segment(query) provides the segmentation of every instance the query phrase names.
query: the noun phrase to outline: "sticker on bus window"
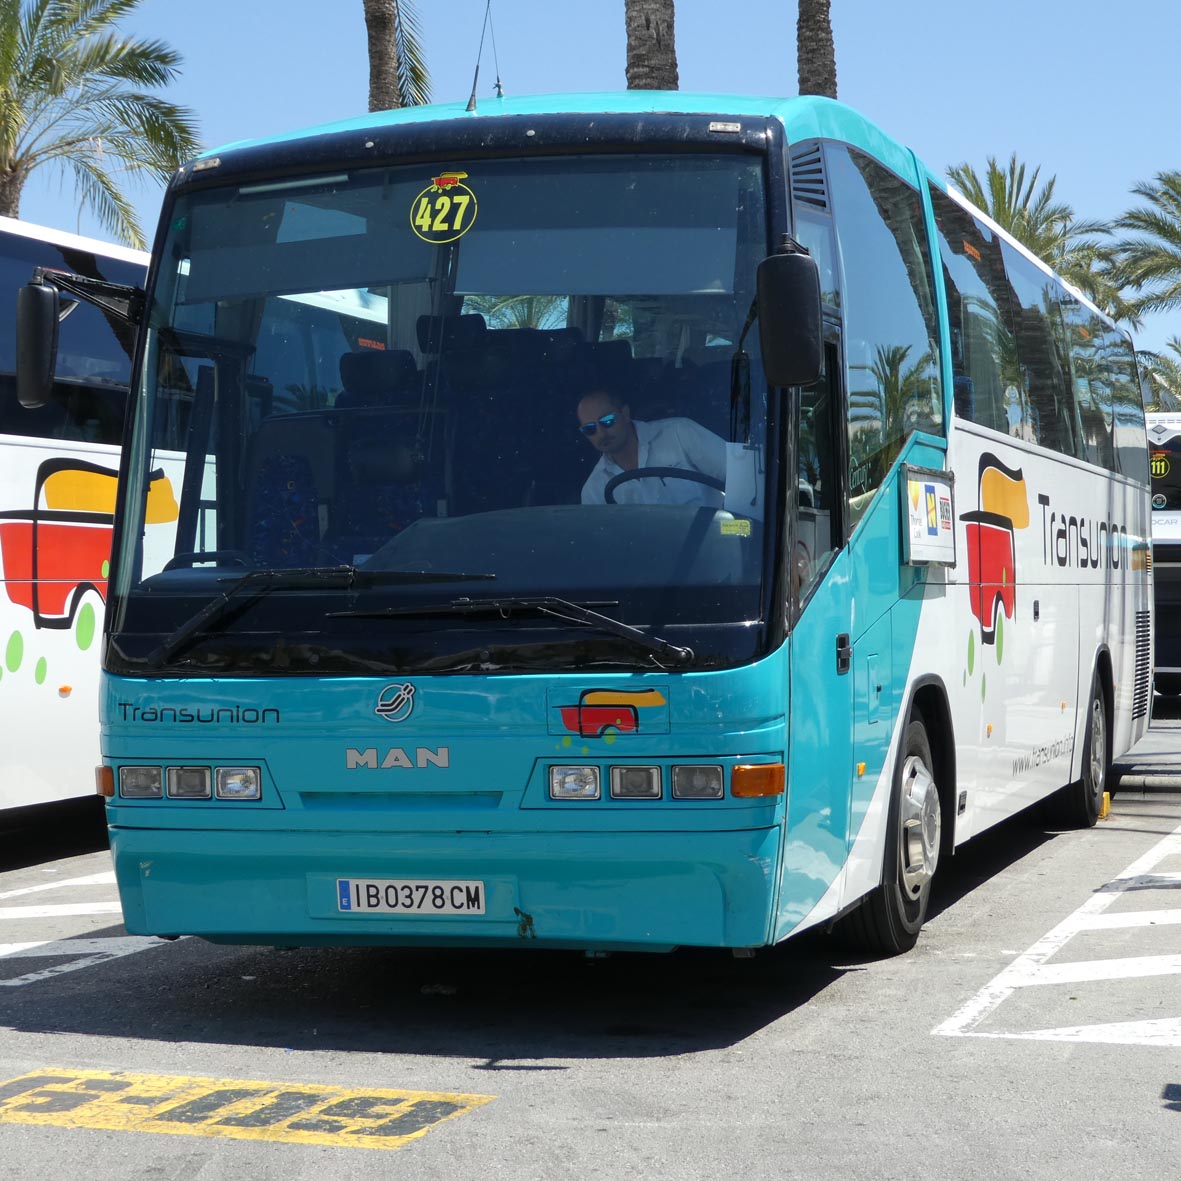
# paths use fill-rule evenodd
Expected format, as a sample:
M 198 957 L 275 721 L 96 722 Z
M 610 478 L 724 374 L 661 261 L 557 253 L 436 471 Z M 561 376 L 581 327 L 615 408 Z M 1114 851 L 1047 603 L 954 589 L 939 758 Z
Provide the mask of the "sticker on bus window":
M 411 227 L 420 238 L 432 244 L 445 244 L 456 240 L 468 231 L 474 223 L 477 212 L 477 202 L 474 192 L 462 182 L 469 175 L 462 171 L 446 171 L 432 178 L 432 183 L 413 199 L 410 217 Z

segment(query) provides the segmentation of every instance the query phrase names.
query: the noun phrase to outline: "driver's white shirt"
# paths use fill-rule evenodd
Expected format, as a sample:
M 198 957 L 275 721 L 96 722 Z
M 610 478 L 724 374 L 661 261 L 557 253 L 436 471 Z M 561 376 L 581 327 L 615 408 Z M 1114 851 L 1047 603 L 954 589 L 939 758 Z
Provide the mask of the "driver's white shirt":
M 665 467 L 687 469 L 726 481 L 726 445 L 724 440 L 692 419 L 677 417 L 646 422 L 633 419 L 638 441 L 638 468 Z M 614 502 L 622 504 L 688 504 L 722 507 L 723 493 L 697 481 L 674 478 L 645 477 L 620 483 L 613 492 Z M 583 486 L 581 498 L 583 504 L 605 504 L 604 490 L 610 480 L 624 470 L 603 453 Z

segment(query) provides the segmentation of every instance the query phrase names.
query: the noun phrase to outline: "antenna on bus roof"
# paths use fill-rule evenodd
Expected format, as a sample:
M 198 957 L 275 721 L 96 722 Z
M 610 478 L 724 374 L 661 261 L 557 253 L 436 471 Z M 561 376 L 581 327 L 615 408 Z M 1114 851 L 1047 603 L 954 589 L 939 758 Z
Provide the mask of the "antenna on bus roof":
M 498 98 L 503 98 L 504 92 L 499 73 L 499 68 L 494 29 L 491 18 L 491 8 L 492 0 L 487 0 L 486 8 L 477 57 L 472 91 L 466 108 L 467 112 L 475 112 L 477 108 L 477 90 L 479 71 L 485 35 L 490 28 L 492 32 L 492 43 L 496 73 L 496 94 Z

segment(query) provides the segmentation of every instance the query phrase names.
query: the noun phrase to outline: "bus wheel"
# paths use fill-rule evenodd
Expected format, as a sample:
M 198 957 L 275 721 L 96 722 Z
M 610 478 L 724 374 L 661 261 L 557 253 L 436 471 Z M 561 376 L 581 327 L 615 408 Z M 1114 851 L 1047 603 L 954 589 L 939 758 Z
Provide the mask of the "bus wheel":
M 1106 699 L 1098 672 L 1093 675 L 1084 734 L 1082 757 L 1082 775 L 1078 781 L 1063 788 L 1050 799 L 1053 803 L 1052 818 L 1060 827 L 1089 828 L 1095 825 L 1101 810 L 1104 793 L 1107 789 L 1108 756 Z
M 915 944 L 927 913 L 932 881 L 937 867 L 942 833 L 941 808 L 928 738 L 923 721 L 917 716 L 907 724 L 897 765 L 889 818 L 882 882 L 845 921 L 847 937 L 863 950 L 894 955 L 911 949 Z

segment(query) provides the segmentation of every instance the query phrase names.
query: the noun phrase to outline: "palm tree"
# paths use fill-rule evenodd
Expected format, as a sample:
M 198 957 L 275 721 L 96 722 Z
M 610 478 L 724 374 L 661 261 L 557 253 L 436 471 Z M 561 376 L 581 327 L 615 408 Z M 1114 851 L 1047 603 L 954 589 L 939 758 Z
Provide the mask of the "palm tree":
M 674 0 L 625 0 L 625 23 L 627 39 L 626 80 L 628 89 L 677 90 L 679 79 L 675 46 L 675 23 Z
M 1119 261 L 1118 273 L 1125 283 L 1142 293 L 1134 302 L 1140 312 L 1174 311 L 1181 307 L 1181 171 L 1159 172 L 1154 181 L 1137 184 L 1132 191 L 1147 202 L 1146 206 L 1130 209 L 1115 221 L 1116 228 L 1130 234 L 1115 243 Z
M 830 14 L 830 0 L 799 0 L 797 26 L 797 65 L 799 94 L 824 96 L 837 99 L 837 83 L 834 45 Z
M 410 0 L 362 0 L 367 33 L 370 74 L 369 107 L 370 112 L 428 103 L 430 99 L 430 78 L 422 48 L 418 14 Z
M 948 169 L 949 180 L 972 202 L 987 213 L 994 221 L 1114 318 L 1138 324 L 1137 311 L 1121 293 L 1121 284 L 1115 270 L 1115 248 L 1105 240 L 1111 233 L 1110 227 L 1102 222 L 1077 220 L 1071 205 L 1055 199 L 1056 176 L 1039 187 L 1040 167 L 1029 171 L 1013 152 L 1006 168 L 1002 168 L 995 157 L 988 157 L 984 180 L 967 162 Z
M 1175 412 L 1181 407 L 1181 338 L 1174 336 L 1166 342 L 1166 348 L 1172 351 L 1173 356 L 1145 350 L 1138 352 L 1137 357 L 1144 382 L 1143 386 L 1149 393 L 1151 401 L 1145 408 L 1151 411 L 1165 410 Z
M 548 295 L 540 296 L 467 296 L 464 301 L 464 312 L 473 311 L 484 315 L 490 327 L 495 329 L 508 328 L 525 328 L 544 329 L 565 327 L 567 319 L 567 300 L 565 296 Z
M 141 249 L 146 244 L 132 205 L 119 184 L 120 174 L 148 174 L 164 182 L 198 147 L 194 114 L 148 91 L 170 83 L 178 73 L 181 57 L 162 42 L 131 39 L 118 33 L 117 25 L 141 0 L 0 0 L 0 186 L 0 214 L 18 217 L 23 188 L 32 171 L 45 165 L 73 174 L 80 206 L 90 208 L 109 231 Z

